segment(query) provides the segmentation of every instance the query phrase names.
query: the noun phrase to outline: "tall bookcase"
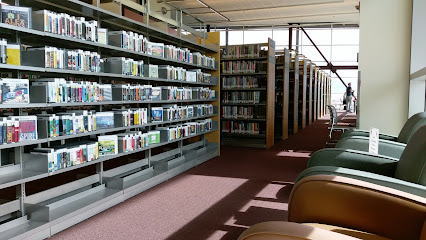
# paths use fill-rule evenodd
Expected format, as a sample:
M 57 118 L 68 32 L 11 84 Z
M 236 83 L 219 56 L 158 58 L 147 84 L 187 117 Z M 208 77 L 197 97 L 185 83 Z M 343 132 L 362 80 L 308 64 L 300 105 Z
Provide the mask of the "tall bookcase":
M 222 132 L 221 137 L 221 141 L 223 145 L 269 148 L 274 145 L 275 84 L 275 42 L 269 38 L 267 44 L 231 45 L 222 47 L 221 66 L 221 126 Z
M 287 48 L 281 53 L 277 53 L 276 62 L 276 105 L 275 112 L 276 110 L 275 123 L 275 138 L 285 140 L 289 135 L 289 98 L 290 92 L 289 88 L 290 66 L 290 52 Z
M 70 135 L 63 135 L 0 145 L 1 157 L 8 160 L 8 164 L 0 166 L 0 239 L 10 239 L 44 239 L 128 199 L 185 171 L 219 155 L 220 139 L 219 116 L 220 102 L 216 99 L 196 98 L 185 100 L 157 100 L 153 101 L 135 100 L 118 100 L 94 102 L 38 103 L 18 104 L 0 104 L 0 109 L 14 116 L 23 116 L 27 114 L 54 113 L 69 110 L 95 110 L 99 112 L 106 111 L 116 108 L 147 108 L 149 114 L 152 107 L 174 104 L 183 107 L 196 104 L 214 104 L 214 110 L 212 114 L 159 122 L 152 122 L 148 117 L 148 123 L 144 124 L 116 127 Z M 0 64 L 0 73 L 17 78 L 51 77 L 102 83 L 136 83 L 157 86 L 192 87 L 208 87 L 220 95 L 218 62 L 212 67 L 155 56 L 145 53 L 133 51 L 110 45 L 93 42 L 35 30 L 0 24 L 0 30 L 3 38 L 22 44 L 33 46 L 50 46 L 74 49 L 78 48 L 98 53 L 103 57 L 126 57 L 144 61 L 144 64 L 169 65 L 189 69 L 200 69 L 205 73 L 211 73 L 211 82 L 191 82 L 161 78 L 134 76 L 102 72 L 87 72 L 54 68 Z M 138 149 L 100 157 L 95 160 L 63 168 L 52 172 L 48 170 L 48 161 L 29 157 L 29 152 L 38 147 L 48 148 L 73 143 L 81 143 L 106 134 L 118 134 L 130 131 L 149 131 L 161 126 L 202 120 L 210 118 L 213 120 L 211 129 L 198 132 L 189 136 L 170 140 L 162 135 L 159 142 Z M 16 2 L 25 7 L 32 7 L 34 11 L 46 9 L 98 21 L 100 27 L 116 31 L 125 30 L 142 34 L 151 41 L 168 44 L 215 57 L 219 62 L 219 33 L 209 33 L 204 45 L 164 31 L 77 0 L 22 0 Z M 30 90 L 30 100 L 36 97 Z
M 309 60 L 303 55 L 299 55 L 299 88 L 298 109 L 298 125 L 299 129 L 302 129 L 306 127 L 307 113 L 306 115 L 307 105 L 307 82 L 308 64 Z
M 299 77 L 300 77 L 299 57 L 295 50 L 290 50 L 290 63 L 289 86 L 289 105 L 288 130 L 290 134 L 294 134 L 298 132 L 299 128 L 299 87 L 300 81 Z

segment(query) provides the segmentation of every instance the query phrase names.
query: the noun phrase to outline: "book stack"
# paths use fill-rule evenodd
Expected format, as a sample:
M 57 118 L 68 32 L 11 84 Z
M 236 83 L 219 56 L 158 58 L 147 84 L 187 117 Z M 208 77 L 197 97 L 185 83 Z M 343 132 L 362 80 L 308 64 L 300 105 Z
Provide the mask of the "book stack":
M 222 106 L 222 117 L 225 118 L 244 119 L 253 119 L 254 117 L 254 108 L 252 107 L 232 106 Z
M 47 158 L 48 166 L 48 172 L 51 173 L 65 168 L 74 166 L 88 162 L 93 161 L 99 158 L 98 145 L 96 142 L 83 142 L 77 144 L 61 145 L 54 148 L 36 148 L 31 151 L 31 155 L 35 158 L 42 156 Z
M 158 75 L 160 78 L 172 80 L 185 81 L 187 78 L 186 74 L 187 70 L 182 68 L 183 67 L 175 67 L 167 65 L 160 65 L 158 68 Z
M 0 103 L 5 104 L 28 103 L 30 102 L 29 87 L 29 80 L 27 79 L 17 79 L 5 78 L 1 78 L 0 81 Z
M 55 114 L 38 114 L 37 117 L 37 122 L 38 136 L 41 138 L 51 138 L 55 137 L 60 136 L 60 117 Z
M 134 60 L 130 58 L 118 57 L 110 57 L 105 59 L 104 68 L 104 72 L 111 73 L 115 73 L 130 76 L 140 76 L 140 77 L 144 76 L 144 64 L 143 60 Z
M 267 54 L 264 50 L 261 50 L 261 46 L 258 44 L 250 44 L 252 45 L 236 46 L 229 46 L 222 51 L 222 53 L 221 58 L 226 59 L 242 58 L 259 57 L 260 57 Z
M 100 64 L 101 60 L 100 55 L 96 52 L 85 51 L 80 49 L 72 50 L 46 46 L 47 47 L 33 48 L 28 48 L 27 50 L 22 52 L 22 64 L 29 66 L 35 66 L 49 68 L 64 69 L 80 71 L 95 72 L 100 72 L 101 69 Z
M 200 54 L 202 53 L 196 52 L 194 53 L 193 54 L 193 63 L 197 64 L 196 65 L 208 67 L 215 68 L 215 59 L 216 58 L 207 56 Z
M 238 121 L 223 121 L 222 124 L 222 132 L 224 133 L 228 133 L 247 134 L 259 134 L 260 132 L 260 124 L 258 123 L 236 122 Z
M 176 125 L 164 127 L 157 127 L 157 130 L 161 132 L 159 133 L 164 136 L 168 140 L 166 141 L 171 141 L 189 136 L 189 126 L 185 124 L 181 125 Z
M 236 92 L 225 92 L 223 95 L 223 103 L 254 103 L 252 104 L 260 103 L 260 91 L 244 92 L 240 92 L 234 91 Z
M 162 88 L 161 86 L 163 100 L 188 100 L 193 99 L 192 95 L 193 89 L 191 88 L 179 87 L 163 86 Z
M 259 72 L 261 62 L 257 61 L 248 61 L 242 60 L 244 61 L 223 61 L 222 64 L 221 69 L 222 73 L 227 74 L 251 73 L 255 73 Z
M 176 47 L 172 45 L 165 45 L 164 56 L 164 57 L 169 59 L 176 60 L 189 63 L 192 63 L 192 53 L 186 48 L 182 48 Z
M 114 117 L 115 127 L 123 127 L 130 126 L 147 124 L 147 108 L 142 108 L 138 109 L 136 108 L 134 109 L 118 109 L 114 110 Z
M 81 110 L 69 110 L 71 111 L 55 114 L 59 116 L 59 131 L 61 135 L 68 135 L 84 133 L 98 130 L 98 124 L 97 113 L 93 111 Z
M 151 100 L 152 98 L 152 89 L 153 89 L 152 85 L 143 85 L 135 84 L 133 85 L 129 84 L 117 84 L 113 85 L 112 90 L 113 100 L 120 101 L 137 101 L 141 100 L 144 101 Z
M 79 17 L 71 16 L 65 13 L 58 13 L 48 10 L 41 10 L 32 12 L 33 27 L 34 29 L 46 32 L 57 34 L 64 36 L 85 40 L 94 42 L 98 42 L 98 22 L 95 20 L 88 21 L 83 17 Z
M 257 77 L 249 76 L 236 76 L 234 77 L 223 77 L 222 80 L 222 88 L 225 89 L 238 88 L 243 89 L 256 88 L 260 87 L 258 85 L 258 81 Z
M 216 97 L 215 92 L 216 91 L 209 88 L 199 87 L 193 87 L 192 90 L 192 95 L 193 99 L 215 99 Z
M 37 116 L 12 116 L 10 117 L 0 118 L 0 144 L 4 144 L 21 142 L 34 140 L 38 140 L 37 129 Z
M 121 134 L 117 134 L 118 140 L 118 151 L 119 153 L 135 151 L 136 150 L 141 149 L 148 146 L 148 135 L 147 133 L 137 132 L 126 132 Z
M 109 31 L 108 34 L 108 41 L 111 45 L 130 50 L 138 52 L 145 53 L 146 51 L 147 44 L 148 40 L 141 34 L 135 33 L 131 31 Z
M 212 104 L 201 104 L 199 105 L 194 105 L 192 106 L 194 110 L 193 117 L 201 117 L 206 115 L 210 115 L 214 114 L 214 108 Z
M 41 98 L 39 102 L 56 103 L 79 102 L 90 102 L 107 101 L 111 101 L 111 84 L 99 84 L 95 82 L 84 81 L 78 82 L 67 81 L 62 78 L 40 78 L 33 82 L 32 83 L 31 89 L 36 93 L 42 90 L 47 93 L 47 99 L 43 100 Z
M 207 83 L 211 83 L 211 74 L 207 73 L 203 73 L 201 69 L 192 69 L 187 71 L 187 80 L 185 81 L 192 82 Z

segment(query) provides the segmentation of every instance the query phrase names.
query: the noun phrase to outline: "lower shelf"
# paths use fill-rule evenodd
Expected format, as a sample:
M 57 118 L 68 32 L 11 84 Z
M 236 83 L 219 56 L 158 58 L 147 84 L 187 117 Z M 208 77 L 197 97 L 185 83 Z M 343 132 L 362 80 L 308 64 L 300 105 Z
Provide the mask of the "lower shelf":
M 68 189 L 61 192 L 57 189 L 50 189 L 43 192 L 28 196 L 25 204 L 26 216 L 11 221 L 0 225 L 0 239 L 44 239 L 76 224 L 155 186 L 172 178 L 196 166 L 217 156 L 219 147 L 217 143 L 207 143 L 201 141 L 182 146 L 182 152 L 173 149 L 150 157 L 152 166 L 144 159 L 113 169 L 104 172 L 104 176 L 101 180 L 98 175 L 93 175 L 59 186 Z

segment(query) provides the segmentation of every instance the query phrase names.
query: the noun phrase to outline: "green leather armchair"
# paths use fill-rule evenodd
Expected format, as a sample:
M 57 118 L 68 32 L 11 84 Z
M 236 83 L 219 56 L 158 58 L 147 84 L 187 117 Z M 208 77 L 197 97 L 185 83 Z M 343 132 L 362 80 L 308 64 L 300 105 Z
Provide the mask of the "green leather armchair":
M 378 148 L 379 154 L 399 159 L 401 155 L 404 150 L 406 145 L 415 132 L 421 127 L 426 125 L 426 112 L 422 112 L 412 116 L 410 119 L 408 119 L 398 136 L 393 136 L 384 134 L 380 134 L 379 139 L 379 143 Z M 336 148 L 350 149 L 368 152 L 369 144 L 369 132 L 360 130 L 354 130 L 352 131 L 348 131 L 343 133 L 340 139 L 336 145 Z

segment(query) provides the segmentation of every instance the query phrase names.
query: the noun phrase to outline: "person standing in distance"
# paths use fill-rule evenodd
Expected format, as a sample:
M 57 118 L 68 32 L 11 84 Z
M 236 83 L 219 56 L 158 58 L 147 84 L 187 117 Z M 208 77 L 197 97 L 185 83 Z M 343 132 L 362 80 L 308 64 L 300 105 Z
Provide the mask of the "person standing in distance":
M 351 110 L 353 98 L 353 91 L 351 87 L 351 83 L 348 83 L 348 85 L 346 89 L 346 111 L 348 112 L 352 112 Z

